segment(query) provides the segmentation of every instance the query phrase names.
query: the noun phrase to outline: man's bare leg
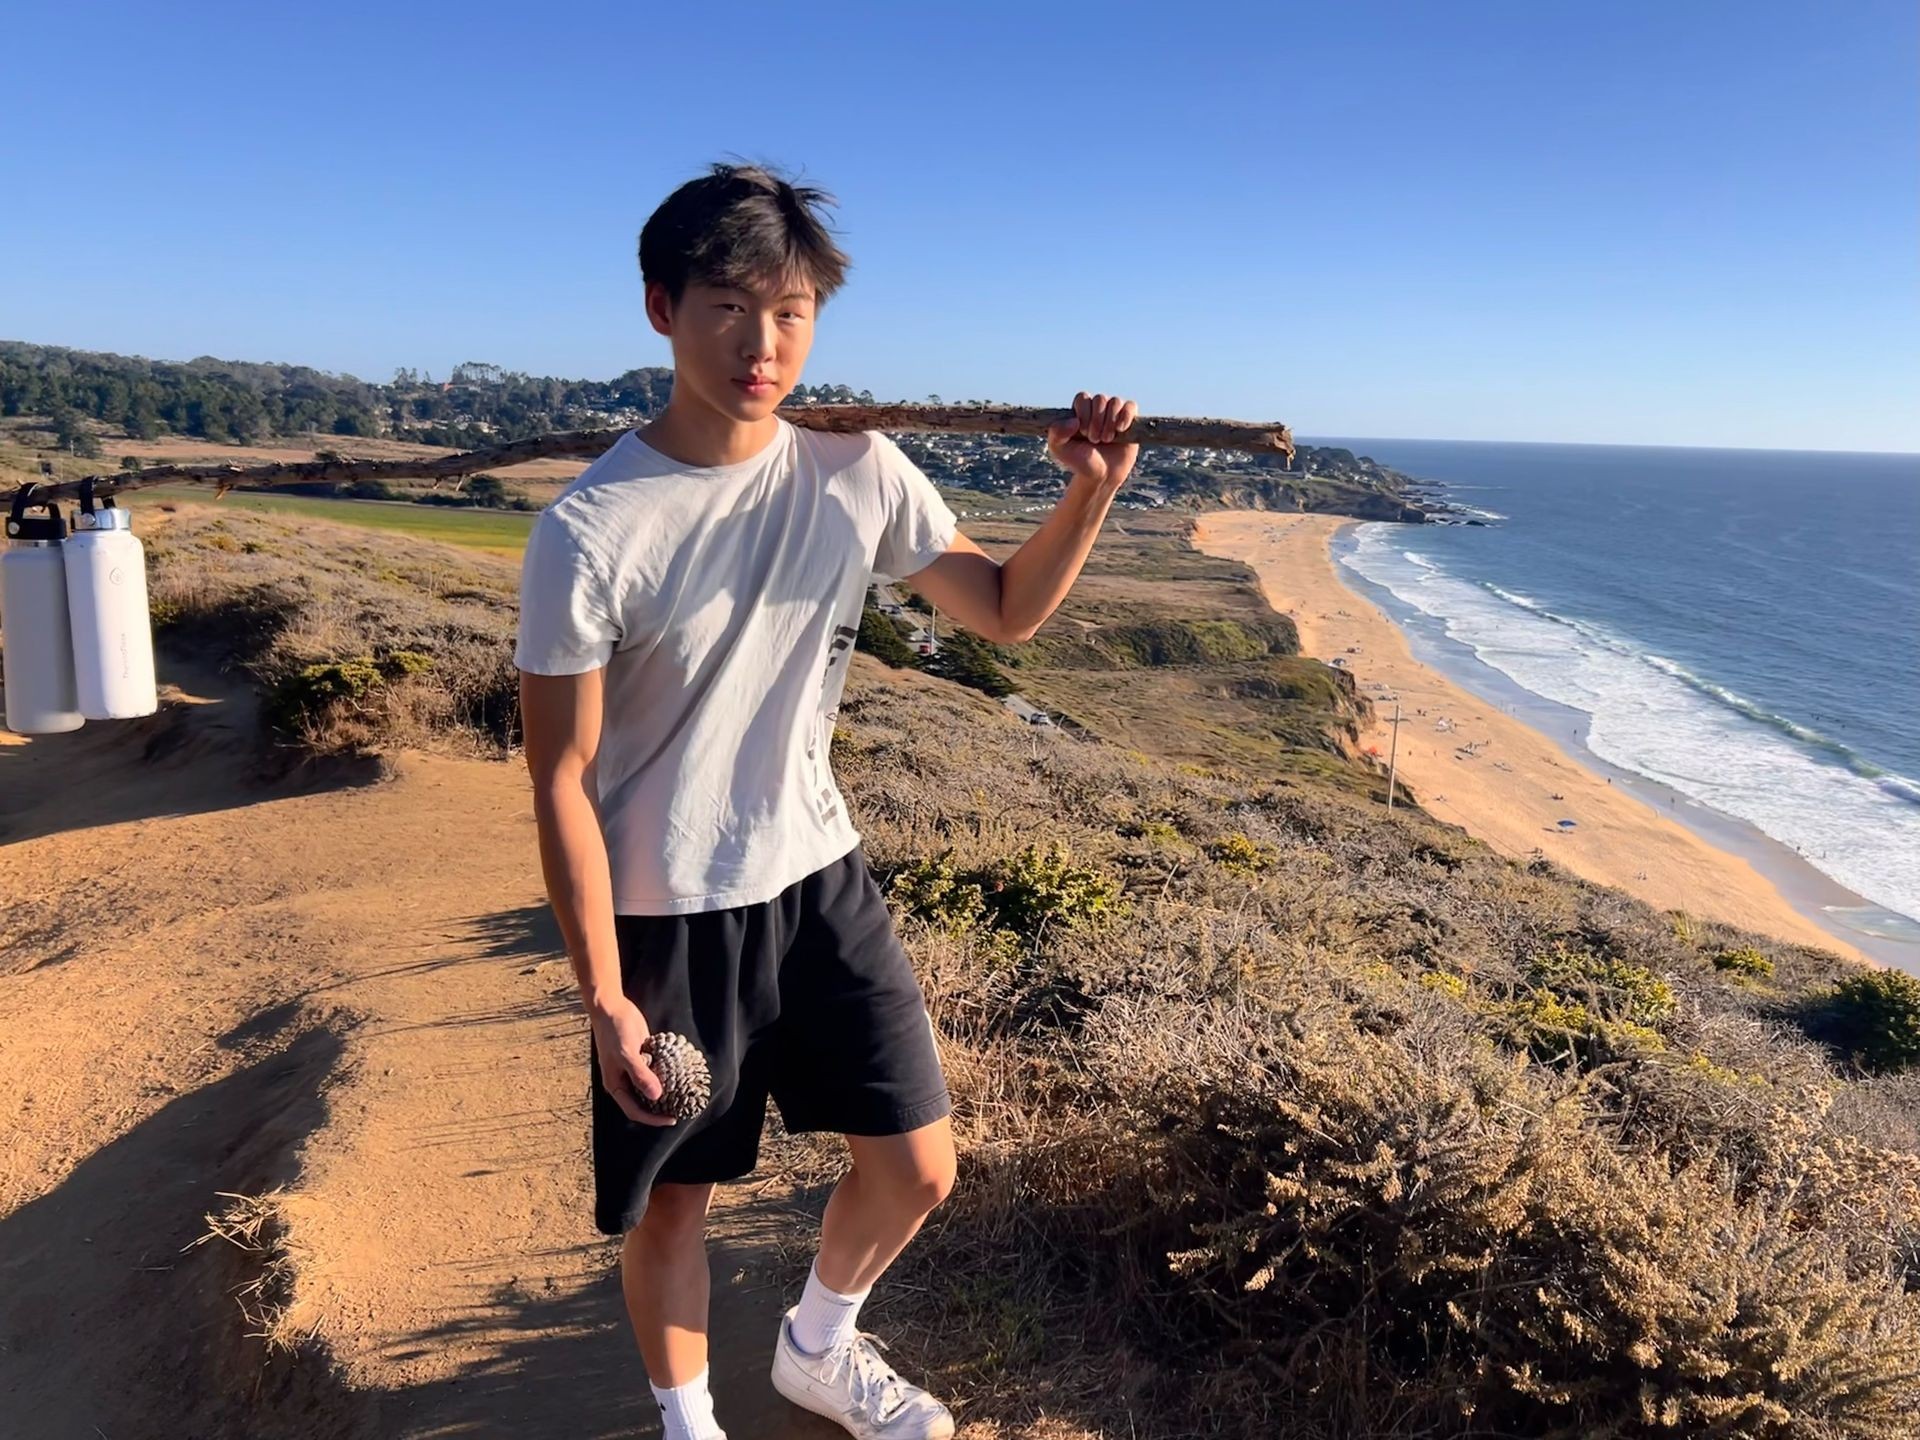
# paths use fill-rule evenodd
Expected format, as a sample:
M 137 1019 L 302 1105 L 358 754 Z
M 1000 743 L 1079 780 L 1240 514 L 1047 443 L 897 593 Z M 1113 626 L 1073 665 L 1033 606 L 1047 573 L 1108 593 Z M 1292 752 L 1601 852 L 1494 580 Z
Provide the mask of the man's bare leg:
M 770 1374 L 773 1387 L 790 1402 L 830 1418 L 856 1434 L 893 1434 L 927 1440 L 948 1440 L 955 1434 L 953 1414 L 923 1388 L 901 1377 L 860 1338 L 858 1316 L 867 1292 L 953 1187 L 955 1160 L 950 1124 L 944 1117 L 914 1131 L 887 1137 L 845 1136 L 854 1162 L 830 1195 L 823 1220 L 821 1244 L 799 1302 L 783 1317 Z
M 870 1286 L 906 1246 L 929 1213 L 950 1193 L 955 1178 L 956 1158 L 949 1117 L 944 1116 L 916 1130 L 888 1137 L 845 1135 L 854 1162 L 832 1191 L 823 1214 L 820 1247 L 815 1263 L 822 1284 L 842 1293 L 856 1293 Z
M 650 1381 L 663 1388 L 681 1385 L 694 1378 L 708 1364 L 710 1273 L 705 1241 L 705 1222 L 715 1185 L 656 1183 L 650 1189 L 647 1209 L 640 1223 L 626 1233 L 621 1254 L 622 1286 L 630 1318 Z

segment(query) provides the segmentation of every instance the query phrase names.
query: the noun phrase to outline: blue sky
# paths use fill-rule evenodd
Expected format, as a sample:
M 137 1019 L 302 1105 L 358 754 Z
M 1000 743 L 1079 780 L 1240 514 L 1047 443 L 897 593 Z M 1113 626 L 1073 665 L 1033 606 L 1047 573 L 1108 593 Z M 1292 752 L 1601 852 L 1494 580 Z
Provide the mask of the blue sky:
M 807 376 L 891 396 L 1063 403 L 1078 386 L 1133 394 L 1149 412 L 1284 420 L 1305 434 L 1920 450 L 1920 9 L 1909 0 L 1451 3 L 758 6 L 422 4 L 296 7 L 26 0 L 7 19 L 9 133 L 0 144 L 0 336 L 178 360 L 198 355 L 303 363 L 372 379 L 478 359 L 533 373 L 602 378 L 671 357 L 644 322 L 634 248 L 640 223 L 670 188 L 728 153 L 783 163 L 838 194 L 838 228 L 855 261 L 848 288 L 823 310 Z

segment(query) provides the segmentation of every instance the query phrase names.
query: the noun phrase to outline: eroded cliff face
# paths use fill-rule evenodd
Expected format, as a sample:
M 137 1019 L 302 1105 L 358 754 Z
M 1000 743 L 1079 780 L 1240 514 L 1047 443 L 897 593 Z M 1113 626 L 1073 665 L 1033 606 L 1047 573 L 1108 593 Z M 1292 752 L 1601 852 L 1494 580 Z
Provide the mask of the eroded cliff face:
M 1243 480 L 1236 477 L 1222 480 L 1217 508 L 1342 514 L 1367 520 L 1425 523 L 1437 518 L 1438 510 L 1395 488 L 1359 483 L 1259 479 Z

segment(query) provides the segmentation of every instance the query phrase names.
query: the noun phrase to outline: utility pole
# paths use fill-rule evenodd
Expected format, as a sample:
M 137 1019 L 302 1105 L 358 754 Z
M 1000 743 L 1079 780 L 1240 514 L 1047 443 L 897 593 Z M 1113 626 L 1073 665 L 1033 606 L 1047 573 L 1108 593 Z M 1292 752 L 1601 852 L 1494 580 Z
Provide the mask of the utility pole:
M 1389 781 L 1387 800 L 1387 810 L 1392 811 L 1397 770 L 1397 743 L 1398 731 L 1401 721 L 1401 705 L 1396 702 L 1393 720 L 1393 732 L 1390 744 L 1390 758 Z

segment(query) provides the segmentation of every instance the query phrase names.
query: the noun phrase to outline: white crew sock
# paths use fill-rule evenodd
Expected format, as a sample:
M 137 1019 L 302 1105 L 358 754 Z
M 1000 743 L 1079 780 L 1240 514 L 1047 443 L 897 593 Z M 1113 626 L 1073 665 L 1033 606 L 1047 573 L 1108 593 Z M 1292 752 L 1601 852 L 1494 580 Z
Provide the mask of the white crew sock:
M 853 1338 L 859 1306 L 870 1292 L 871 1286 L 852 1294 L 845 1294 L 832 1290 L 819 1279 L 817 1254 L 791 1324 L 793 1341 L 803 1352 L 816 1355 Z
M 663 1424 L 663 1440 L 725 1440 L 725 1434 L 715 1420 L 709 1386 L 710 1368 L 703 1368 L 694 1378 L 677 1386 L 664 1388 L 649 1381 L 652 1392 L 661 1409 Z

